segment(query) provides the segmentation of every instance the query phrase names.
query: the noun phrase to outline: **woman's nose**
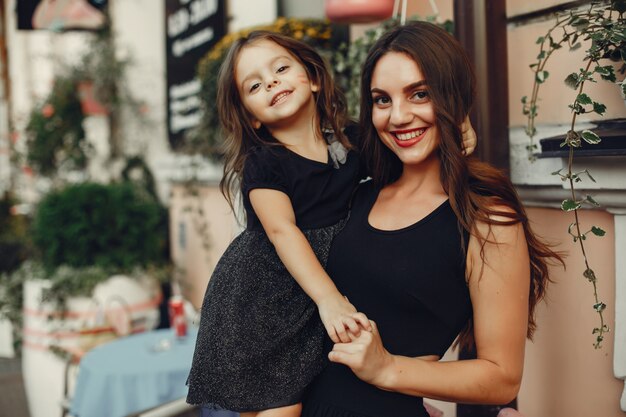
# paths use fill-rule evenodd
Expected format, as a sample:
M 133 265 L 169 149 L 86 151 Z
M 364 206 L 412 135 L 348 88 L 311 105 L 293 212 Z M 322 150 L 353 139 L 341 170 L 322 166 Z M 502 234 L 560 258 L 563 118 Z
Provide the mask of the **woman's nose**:
M 408 108 L 400 103 L 393 103 L 391 110 L 390 119 L 390 123 L 396 126 L 400 126 L 408 123 L 412 120 L 412 116 Z

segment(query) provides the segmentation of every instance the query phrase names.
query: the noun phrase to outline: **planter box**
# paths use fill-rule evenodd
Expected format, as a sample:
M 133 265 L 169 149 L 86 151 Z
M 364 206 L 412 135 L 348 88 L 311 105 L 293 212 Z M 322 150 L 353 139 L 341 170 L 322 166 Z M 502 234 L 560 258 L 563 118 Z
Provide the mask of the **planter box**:
M 24 319 L 22 360 L 23 376 L 31 417 L 44 417 L 61 414 L 66 361 L 50 350 L 53 346 L 62 348 L 67 351 L 80 352 L 125 334 L 153 329 L 159 323 L 159 312 L 158 307 L 161 300 L 160 287 L 152 280 L 147 278 L 141 281 L 122 276 L 115 276 L 96 287 L 92 298 L 82 297 L 71 298 L 67 304 L 67 312 L 56 311 L 55 306 L 42 300 L 43 291 L 50 286 L 50 282 L 45 280 L 29 280 L 25 282 L 24 293 Z

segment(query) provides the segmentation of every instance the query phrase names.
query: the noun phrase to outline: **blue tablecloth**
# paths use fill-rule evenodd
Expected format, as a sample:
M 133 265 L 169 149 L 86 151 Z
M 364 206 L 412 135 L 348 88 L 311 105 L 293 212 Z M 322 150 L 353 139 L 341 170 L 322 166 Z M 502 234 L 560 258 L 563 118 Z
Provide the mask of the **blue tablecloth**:
M 70 412 L 77 417 L 120 417 L 184 397 L 187 393 L 186 381 L 190 368 L 198 328 L 191 328 L 188 336 L 182 341 L 176 339 L 172 329 L 163 329 L 129 336 L 98 347 L 88 352 L 81 360 Z

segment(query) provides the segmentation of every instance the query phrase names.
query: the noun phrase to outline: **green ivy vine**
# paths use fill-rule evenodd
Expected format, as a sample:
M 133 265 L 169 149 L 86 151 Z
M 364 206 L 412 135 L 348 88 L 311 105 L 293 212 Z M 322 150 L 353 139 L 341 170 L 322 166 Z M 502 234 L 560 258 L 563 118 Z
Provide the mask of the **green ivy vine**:
M 582 68 L 566 77 L 565 84 L 575 91 L 575 98 L 569 106 L 572 112 L 570 127 L 560 147 L 569 147 L 567 167 L 552 173 L 568 184 L 572 195 L 561 203 L 561 210 L 574 214 L 574 221 L 568 226 L 568 233 L 579 246 L 585 265 L 582 275 L 592 284 L 594 299 L 593 309 L 598 315 L 599 324 L 592 331 L 595 338 L 594 348 L 601 348 L 606 333 L 610 331 L 603 314 L 607 305 L 600 300 L 598 293 L 598 279 L 590 264 L 586 251 L 585 242 L 589 236 L 603 237 L 606 232 L 599 227 L 593 226 L 584 232 L 579 219 L 579 211 L 584 205 L 598 208 L 599 204 L 590 195 L 578 196 L 575 185 L 586 179 L 596 181 L 587 169 L 575 172 L 573 169 L 574 151 L 582 146 L 583 141 L 591 145 L 600 144 L 601 138 L 591 130 L 576 131 L 576 120 L 579 115 L 593 113 L 603 116 L 607 107 L 584 92 L 584 88 L 590 83 L 596 83 L 599 79 L 615 83 L 617 81 L 614 64 L 603 65 L 608 59 L 621 64 L 619 71 L 623 74 L 626 68 L 626 0 L 613 0 L 609 2 L 594 2 L 582 9 L 572 10 L 557 16 L 556 21 L 546 34 L 536 39 L 540 49 L 536 62 L 529 66 L 534 71 L 534 83 L 530 98 L 526 96 L 522 97 L 523 113 L 527 118 L 526 133 L 530 140 L 528 145 L 529 159 L 534 160 L 534 153 L 537 149 L 534 139 L 537 132 L 535 125 L 538 109 L 539 90 L 549 77 L 546 65 L 550 57 L 558 50 L 567 45 L 571 51 L 582 47 L 583 42 L 590 42 L 590 47 L 585 51 Z M 626 95 L 626 82 L 621 81 L 621 89 Z

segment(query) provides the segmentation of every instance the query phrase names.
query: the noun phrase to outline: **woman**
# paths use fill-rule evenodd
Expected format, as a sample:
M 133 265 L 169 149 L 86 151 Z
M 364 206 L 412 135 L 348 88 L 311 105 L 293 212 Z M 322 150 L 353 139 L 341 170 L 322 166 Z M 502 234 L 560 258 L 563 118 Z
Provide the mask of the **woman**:
M 373 180 L 362 185 L 356 193 L 349 222 L 333 242 L 327 267 L 340 292 L 372 321 L 373 330 L 354 337 L 351 343 L 335 343 L 328 356 L 332 364 L 316 379 L 305 398 L 303 416 L 310 417 L 427 417 L 421 397 L 457 402 L 503 404 L 517 396 L 522 374 L 525 341 L 534 331 L 534 306 L 543 296 L 548 279 L 546 261 L 561 259 L 531 233 L 526 214 L 509 180 L 501 172 L 462 153 L 460 124 L 470 111 L 474 96 L 474 79 L 468 59 L 460 44 L 443 30 L 426 22 L 416 22 L 389 31 L 371 48 L 362 73 L 361 117 L 363 153 Z M 448 362 L 437 362 L 458 335 L 460 344 L 475 342 L 478 359 Z

